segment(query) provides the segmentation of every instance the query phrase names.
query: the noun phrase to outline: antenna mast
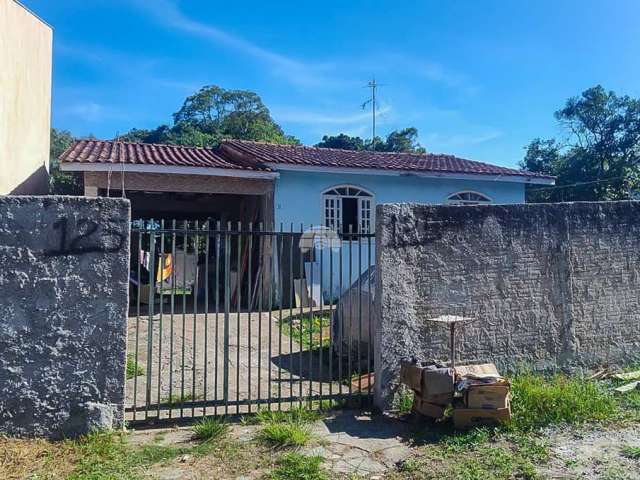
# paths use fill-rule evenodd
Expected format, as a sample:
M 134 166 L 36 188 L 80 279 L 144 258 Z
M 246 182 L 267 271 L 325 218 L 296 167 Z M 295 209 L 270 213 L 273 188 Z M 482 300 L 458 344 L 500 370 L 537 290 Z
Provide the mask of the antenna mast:
M 371 88 L 371 95 L 370 99 L 366 101 L 361 105 L 364 110 L 368 103 L 371 103 L 372 109 L 372 139 L 371 146 L 372 150 L 375 150 L 376 134 L 376 91 L 378 87 L 383 86 L 375 81 L 374 77 L 364 88 Z

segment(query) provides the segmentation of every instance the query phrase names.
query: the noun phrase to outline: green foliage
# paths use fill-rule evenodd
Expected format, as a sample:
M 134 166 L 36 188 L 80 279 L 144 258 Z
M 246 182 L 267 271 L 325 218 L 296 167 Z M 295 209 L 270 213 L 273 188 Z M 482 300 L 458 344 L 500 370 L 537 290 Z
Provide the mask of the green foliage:
M 307 349 L 322 347 L 328 347 L 330 344 L 330 334 L 331 312 L 326 312 L 319 315 L 314 314 L 310 319 L 308 315 L 302 315 L 288 318 L 279 322 L 282 328 L 282 333 L 295 339 L 297 343 L 303 346 Z
M 361 151 L 362 150 L 373 150 L 383 152 L 400 152 L 423 153 L 427 151 L 417 142 L 418 130 L 414 127 L 410 127 L 397 131 L 393 131 L 387 135 L 386 140 L 376 137 L 375 142 L 358 137 L 354 137 L 344 134 L 340 134 L 336 136 L 324 136 L 320 142 L 315 146 L 323 148 L 332 148 Z
M 318 411 L 310 409 L 304 406 L 291 407 L 289 410 L 279 410 L 259 409 L 255 416 L 257 423 L 264 424 L 282 422 L 290 422 L 302 424 L 314 422 L 320 419 L 321 415 Z
M 263 409 L 258 411 L 255 418 L 262 426 L 257 436 L 257 439 L 268 445 L 278 447 L 301 446 L 307 444 L 312 438 L 311 428 L 310 424 L 320 418 L 320 414 L 305 407 L 295 407 L 286 411 L 275 411 Z
M 144 375 L 144 370 L 142 366 L 138 364 L 133 354 L 128 354 L 126 364 L 126 379 L 131 379 L 137 376 Z
M 273 422 L 265 424 L 258 433 L 257 438 L 265 444 L 276 447 L 297 447 L 306 445 L 312 438 L 311 430 L 310 426 L 290 421 L 283 422 Z
M 335 136 L 323 136 L 321 142 L 315 145 L 316 147 L 325 148 L 332 148 L 346 150 L 360 151 L 365 149 L 365 141 L 360 137 L 355 136 L 353 137 L 342 133 Z
M 173 116 L 174 126 L 162 125 L 152 130 L 134 129 L 117 138 L 123 141 L 150 143 L 160 143 L 208 147 L 215 147 L 225 138 L 240 139 L 282 144 L 299 144 L 298 140 L 284 133 L 280 126 L 274 122 L 268 109 L 257 94 L 251 91 L 229 90 L 213 85 L 204 87 L 194 94 L 186 98 L 182 106 Z
M 621 451 L 622 455 L 628 458 L 636 460 L 640 460 L 640 447 L 636 446 L 627 445 L 623 447 Z
M 229 427 L 224 418 L 214 417 L 209 417 L 201 420 L 194 425 L 193 429 L 195 437 L 200 440 L 210 441 L 217 440 L 225 436 L 229 432 Z
M 513 416 L 511 427 L 522 432 L 549 425 L 564 423 L 571 424 L 610 419 L 618 415 L 620 411 L 619 405 L 613 396 L 602 383 L 581 377 L 570 377 L 558 374 L 550 377 L 528 373 L 522 373 L 514 376 L 512 383 L 512 410 Z
M 277 467 L 270 473 L 266 476 L 270 480 L 328 480 L 329 476 L 322 468 L 322 458 L 318 456 L 306 456 L 298 453 L 292 452 L 281 457 L 277 462 Z
M 403 415 L 411 413 L 414 397 L 414 393 L 411 389 L 407 388 L 402 384 L 393 398 L 392 407 L 395 410 L 401 415 Z
M 618 200 L 637 197 L 640 183 L 640 100 L 606 91 L 599 85 L 586 90 L 578 97 L 570 98 L 562 109 L 555 113 L 556 119 L 565 129 L 567 136 L 563 141 L 535 139 L 529 144 L 521 166 L 526 170 L 557 176 L 557 185 L 579 185 L 563 188 L 548 188 L 532 186 L 528 191 L 528 201 L 563 201 Z
M 62 172 L 60 169 L 59 158 L 65 150 L 71 146 L 75 139 L 70 132 L 53 128 L 50 130 L 50 147 L 49 170 L 49 193 L 56 195 L 84 195 L 84 190 L 82 176 L 80 173 L 72 172 Z

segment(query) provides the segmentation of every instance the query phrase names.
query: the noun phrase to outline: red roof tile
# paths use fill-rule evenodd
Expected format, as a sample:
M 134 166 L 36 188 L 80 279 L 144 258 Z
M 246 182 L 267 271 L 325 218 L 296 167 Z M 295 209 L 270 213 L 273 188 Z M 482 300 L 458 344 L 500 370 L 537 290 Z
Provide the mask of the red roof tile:
M 269 168 L 260 166 L 257 162 L 238 162 L 225 157 L 218 150 L 209 148 L 179 146 L 175 145 L 132 143 L 126 142 L 94 140 L 78 140 L 59 157 L 62 163 L 109 164 L 120 165 L 125 164 L 171 166 L 204 167 L 213 168 L 250 170 L 265 170 L 269 172 Z
M 553 179 L 553 177 L 464 159 L 449 155 L 428 153 L 424 154 L 410 153 L 357 151 L 302 146 L 282 145 L 236 140 L 225 140 L 222 145 L 227 146 L 251 156 L 265 163 L 306 166 L 364 169 L 399 171 L 480 174 L 514 176 L 530 178 Z
M 124 164 L 202 167 L 230 169 L 249 171 L 269 171 L 278 170 L 278 165 L 309 166 L 307 167 L 362 169 L 411 172 L 472 174 L 519 177 L 525 179 L 553 180 L 553 177 L 464 159 L 449 155 L 428 153 L 424 154 L 385 152 L 353 151 L 336 149 L 274 144 L 236 140 L 224 140 L 218 149 L 157 144 L 148 144 L 94 140 L 79 140 L 60 156 L 62 163 L 104 164 L 120 165 Z

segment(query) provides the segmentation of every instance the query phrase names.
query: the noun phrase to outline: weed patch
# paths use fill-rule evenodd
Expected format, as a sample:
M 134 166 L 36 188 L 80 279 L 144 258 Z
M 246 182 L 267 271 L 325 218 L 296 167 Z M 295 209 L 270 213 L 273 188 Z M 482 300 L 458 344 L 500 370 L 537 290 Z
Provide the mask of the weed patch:
M 201 420 L 193 426 L 194 435 L 198 440 L 209 441 L 219 440 L 225 436 L 229 432 L 229 427 L 224 418 L 209 417 Z
M 411 389 L 407 388 L 402 384 L 394 396 L 392 403 L 392 408 L 398 412 L 398 414 L 403 415 L 411 413 L 414 397 L 414 393 Z
M 258 433 L 257 438 L 265 444 L 276 447 L 297 447 L 306 445 L 311 439 L 311 428 L 305 424 L 301 424 L 294 422 L 289 421 L 285 422 L 274 422 L 265 424 Z
M 279 322 L 283 334 L 293 338 L 299 344 L 308 349 L 322 347 L 326 347 L 330 345 L 330 336 L 331 312 L 324 312 L 321 314 L 314 314 L 310 319 L 308 315 L 301 315 L 284 319 Z
M 297 453 L 288 453 L 280 458 L 277 462 L 277 466 L 266 478 L 270 480 L 328 480 L 329 476 L 322 468 L 322 458 L 318 456 L 307 456 Z
M 623 447 L 621 452 L 623 456 L 624 456 L 628 458 L 636 460 L 640 460 L 640 447 L 626 445 L 628 446 Z
M 581 377 L 570 377 L 563 375 L 556 375 L 549 377 L 528 373 L 524 373 L 515 376 L 512 381 L 512 407 L 513 417 L 511 425 L 514 430 L 527 431 L 546 426 L 560 423 L 573 424 L 610 419 L 616 417 L 620 412 L 618 402 L 602 383 Z
M 137 362 L 133 354 L 128 354 L 126 362 L 126 379 L 131 379 L 137 376 L 140 376 L 145 374 L 143 367 Z

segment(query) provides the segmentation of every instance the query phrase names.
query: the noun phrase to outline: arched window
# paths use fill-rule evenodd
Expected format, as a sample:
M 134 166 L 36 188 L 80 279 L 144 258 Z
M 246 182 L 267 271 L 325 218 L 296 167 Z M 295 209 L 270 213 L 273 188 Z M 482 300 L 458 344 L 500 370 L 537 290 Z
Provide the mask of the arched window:
M 473 205 L 491 203 L 491 199 L 488 197 L 480 193 L 472 191 L 461 191 L 463 192 L 458 192 L 451 195 L 447 198 L 447 203 L 457 205 Z
M 374 198 L 373 194 L 359 187 L 348 185 L 339 185 L 331 188 L 323 192 L 323 225 L 341 234 L 348 234 L 350 231 L 356 233 L 370 233 L 373 225 L 373 214 Z

